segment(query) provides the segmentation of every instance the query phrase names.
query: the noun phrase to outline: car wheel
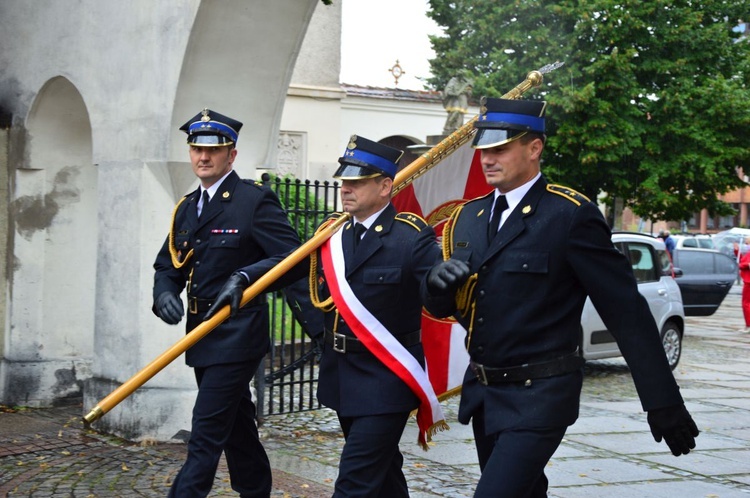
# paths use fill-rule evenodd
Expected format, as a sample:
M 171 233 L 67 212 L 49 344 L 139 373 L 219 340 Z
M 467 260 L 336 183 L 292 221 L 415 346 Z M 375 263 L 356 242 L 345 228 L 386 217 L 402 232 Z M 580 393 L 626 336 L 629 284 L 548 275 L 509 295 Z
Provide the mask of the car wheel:
M 682 347 L 682 335 L 680 330 L 674 322 L 669 321 L 662 327 L 661 336 L 662 344 L 667 357 L 670 368 L 674 371 L 680 359 Z

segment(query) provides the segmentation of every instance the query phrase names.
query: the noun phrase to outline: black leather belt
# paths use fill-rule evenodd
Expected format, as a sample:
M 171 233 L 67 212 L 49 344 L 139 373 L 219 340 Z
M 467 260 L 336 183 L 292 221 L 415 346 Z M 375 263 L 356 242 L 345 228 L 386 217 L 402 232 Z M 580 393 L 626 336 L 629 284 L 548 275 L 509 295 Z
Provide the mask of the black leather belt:
M 560 375 L 573 372 L 581 368 L 584 364 L 584 360 L 577 351 L 569 355 L 545 362 L 523 364 L 519 366 L 500 368 L 488 367 L 474 362 L 470 362 L 470 368 L 480 382 L 484 385 L 500 383 L 508 383 L 524 381 L 529 381 L 533 379 L 544 378 Z
M 188 311 L 192 314 L 204 313 L 208 311 L 214 303 L 215 299 L 205 299 L 188 296 L 187 300 L 188 302 Z M 256 297 L 246 304 L 243 308 L 266 303 L 265 293 Z
M 367 347 L 356 337 L 335 333 L 325 330 L 325 342 L 333 347 L 333 351 L 340 353 L 368 351 Z M 394 336 L 403 346 L 407 347 L 412 346 L 421 342 L 421 330 L 416 331 L 402 336 Z

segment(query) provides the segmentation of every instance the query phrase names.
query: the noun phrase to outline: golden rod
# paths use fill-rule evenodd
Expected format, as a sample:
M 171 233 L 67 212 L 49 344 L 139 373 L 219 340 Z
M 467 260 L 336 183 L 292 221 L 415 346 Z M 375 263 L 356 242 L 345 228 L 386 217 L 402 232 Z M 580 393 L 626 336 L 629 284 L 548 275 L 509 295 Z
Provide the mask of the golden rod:
M 83 419 L 88 424 L 92 423 L 108 412 L 229 317 L 231 307 L 227 304 L 208 320 L 200 324 L 142 369 L 100 401 Z M 346 213 L 319 232 L 252 284 L 244 291 L 241 302 L 243 306 L 261 293 L 282 275 L 301 262 L 316 250 L 349 220 L 351 215 Z M 477 117 L 472 119 L 403 169 L 395 177 L 394 182 L 393 195 L 433 167 L 472 137 L 474 132 L 473 124 Z M 527 78 L 502 97 L 508 99 L 516 99 L 529 89 L 541 85 L 543 74 L 559 67 L 560 62 L 529 73 Z

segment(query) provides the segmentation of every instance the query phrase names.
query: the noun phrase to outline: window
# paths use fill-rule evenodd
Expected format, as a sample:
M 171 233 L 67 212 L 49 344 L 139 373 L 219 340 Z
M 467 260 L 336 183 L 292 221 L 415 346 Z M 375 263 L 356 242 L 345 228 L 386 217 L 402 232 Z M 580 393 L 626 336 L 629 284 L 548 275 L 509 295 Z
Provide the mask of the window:
M 713 261 L 714 253 L 708 252 L 690 252 L 686 251 L 679 253 L 679 261 L 678 265 L 684 274 L 709 274 L 713 273 L 714 262 Z
M 673 266 L 671 258 L 666 250 L 657 250 L 657 257 L 660 263 L 662 270 L 662 275 L 669 276 L 673 276 Z
M 722 274 L 730 274 L 736 272 L 735 262 L 734 259 L 722 254 L 714 254 L 716 263 L 717 273 Z
M 650 245 L 635 243 L 628 243 L 628 256 L 635 276 L 638 283 L 655 281 L 659 279 L 656 272 L 656 266 Z
M 683 247 L 698 247 L 697 241 L 694 239 L 690 238 L 686 238 L 683 242 Z

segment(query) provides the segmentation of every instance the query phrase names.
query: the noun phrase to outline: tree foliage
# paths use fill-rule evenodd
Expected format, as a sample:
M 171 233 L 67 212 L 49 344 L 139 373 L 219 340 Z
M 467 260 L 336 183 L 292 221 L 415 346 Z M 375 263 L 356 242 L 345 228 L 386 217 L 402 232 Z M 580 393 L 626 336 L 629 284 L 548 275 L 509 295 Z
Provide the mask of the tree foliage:
M 705 207 L 714 215 L 730 214 L 731 207 L 717 200 L 717 196 L 743 185 L 736 168 L 750 168 L 750 39 L 740 39 L 736 28 L 747 13 L 746 0 L 569 0 L 558 1 L 542 0 L 431 0 L 428 14 L 444 29 L 445 35 L 430 37 L 437 57 L 431 61 L 433 87 L 442 88 L 452 75 L 468 73 L 474 80 L 474 95 L 501 96 L 533 70 L 555 61 L 563 61 L 565 66 L 546 76 L 542 88 L 529 91 L 523 98 L 540 98 L 548 101 L 547 116 L 548 139 L 543 172 L 553 181 L 567 184 L 593 198 L 604 192 L 607 203 L 619 196 L 639 215 L 652 219 L 683 220 Z

